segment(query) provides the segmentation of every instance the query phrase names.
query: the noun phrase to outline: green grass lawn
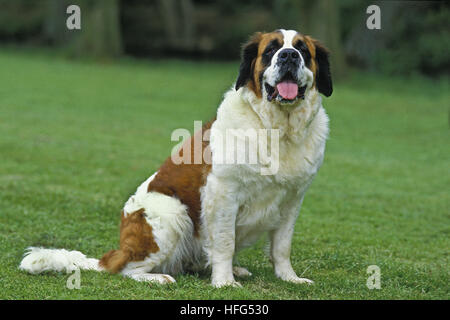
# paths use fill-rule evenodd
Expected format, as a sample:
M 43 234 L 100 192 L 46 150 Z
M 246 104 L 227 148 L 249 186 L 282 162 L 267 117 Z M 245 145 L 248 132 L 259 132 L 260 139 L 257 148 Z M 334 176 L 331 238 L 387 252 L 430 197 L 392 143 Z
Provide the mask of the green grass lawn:
M 80 250 L 89 256 L 98 257 L 118 244 L 119 216 L 122 206 L 138 185 L 157 169 L 176 143 L 170 141 L 170 133 L 177 128 L 193 129 L 193 120 L 211 120 L 225 90 L 229 88 L 237 75 L 238 63 L 202 63 L 178 61 L 141 62 L 127 59 L 117 64 L 97 64 L 89 62 L 75 62 L 40 53 L 2 50 L 0 57 L 0 299 L 449 299 L 449 207 L 450 165 L 448 109 L 450 102 L 449 81 L 434 82 L 420 78 L 402 79 L 356 74 L 335 86 L 333 96 L 323 102 L 331 120 L 331 130 L 324 164 L 306 196 L 295 231 L 292 262 L 298 274 L 316 281 L 312 286 L 284 283 L 274 276 L 271 265 L 263 252 L 264 240 L 239 254 L 239 262 L 253 273 L 252 277 L 240 280 L 244 287 L 216 289 L 210 286 L 208 273 L 176 276 L 177 283 L 169 286 L 141 283 L 115 275 L 81 270 L 81 290 L 66 289 L 68 275 L 55 273 L 33 276 L 17 270 L 24 250 L 29 245 Z M 369 290 L 366 286 L 368 265 L 378 265 L 381 270 L 381 290 Z

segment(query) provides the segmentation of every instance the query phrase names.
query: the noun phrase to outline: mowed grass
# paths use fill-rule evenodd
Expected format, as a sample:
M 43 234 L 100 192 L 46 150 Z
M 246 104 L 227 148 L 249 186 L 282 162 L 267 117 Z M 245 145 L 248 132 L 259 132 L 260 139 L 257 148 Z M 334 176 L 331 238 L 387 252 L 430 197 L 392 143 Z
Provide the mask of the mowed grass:
M 265 242 L 261 241 L 254 247 L 239 253 L 239 262 L 253 273 L 252 277 L 240 280 L 244 288 L 213 289 L 209 284 L 209 272 L 176 276 L 177 283 L 169 286 L 141 283 L 115 275 L 81 270 L 81 289 L 68 290 L 65 285 L 69 275 L 54 273 L 32 276 L 17 269 L 26 246 L 38 246 L 79 250 L 96 258 L 118 245 L 119 216 L 122 206 L 138 185 L 157 169 L 176 143 L 170 140 L 171 132 L 177 128 L 193 129 L 193 120 L 208 120 L 213 117 L 223 94 L 231 85 L 237 75 L 238 63 L 201 63 L 177 61 L 144 61 L 124 60 L 116 64 L 68 61 L 54 56 L 6 50 L 0 54 L 0 299 L 449 299 L 449 164 L 450 156 L 448 112 L 450 101 L 448 81 L 435 82 L 419 78 L 399 79 L 357 74 L 336 85 L 333 96 L 323 101 L 330 118 L 331 131 L 323 166 L 308 192 L 296 227 L 292 250 L 292 263 L 298 274 L 316 281 L 312 286 L 289 284 L 277 279 L 264 252 Z M 367 269 L 372 264 L 381 268 L 381 290 L 370 290 L 366 287 Z

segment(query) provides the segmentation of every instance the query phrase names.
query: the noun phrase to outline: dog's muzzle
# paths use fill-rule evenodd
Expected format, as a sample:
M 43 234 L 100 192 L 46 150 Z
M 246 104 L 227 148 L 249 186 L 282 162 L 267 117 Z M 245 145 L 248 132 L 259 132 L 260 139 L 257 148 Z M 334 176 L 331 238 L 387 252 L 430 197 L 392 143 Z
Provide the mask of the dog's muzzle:
M 278 55 L 277 62 L 279 73 L 278 81 L 274 87 L 265 82 L 265 87 L 267 92 L 268 100 L 271 101 L 276 98 L 280 102 L 285 102 L 290 103 L 299 98 L 303 99 L 306 88 L 306 85 L 302 86 L 299 84 L 298 73 L 298 69 L 300 68 L 301 60 L 300 54 L 294 49 L 287 48 L 280 51 Z

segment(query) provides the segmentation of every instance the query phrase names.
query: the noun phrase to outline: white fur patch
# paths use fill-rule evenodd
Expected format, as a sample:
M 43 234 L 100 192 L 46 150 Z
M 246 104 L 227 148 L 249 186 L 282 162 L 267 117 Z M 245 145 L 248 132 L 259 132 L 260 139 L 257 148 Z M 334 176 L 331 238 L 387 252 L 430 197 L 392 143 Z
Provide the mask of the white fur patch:
M 197 269 L 202 259 L 202 251 L 201 244 L 194 236 L 194 226 L 188 214 L 188 208 L 179 199 L 162 194 L 158 192 L 147 192 L 148 185 L 153 179 L 156 173 L 142 184 L 138 188 L 135 194 L 129 198 L 124 207 L 124 214 L 125 216 L 143 208 L 145 213 L 145 217 L 147 222 L 152 228 L 154 238 L 159 248 L 158 252 L 150 254 L 150 256 L 143 261 L 129 263 L 122 273 L 125 275 L 135 274 L 137 270 L 144 272 L 157 271 L 174 274 L 179 272 L 183 272 L 187 267 L 193 267 Z
M 298 32 L 294 30 L 289 30 L 281 29 L 278 31 L 282 32 L 283 36 L 283 42 L 284 40 L 283 48 L 294 48 L 293 45 L 293 39 L 298 33 Z
M 134 195 L 131 196 L 125 204 L 124 208 L 123 209 L 125 218 L 128 214 L 130 214 L 134 212 L 143 208 L 142 202 L 146 197 L 149 183 L 154 179 L 158 172 L 156 172 L 152 175 L 138 187 Z
M 35 274 L 41 273 L 46 271 L 71 272 L 77 269 L 94 270 L 99 271 L 103 270 L 98 266 L 98 259 L 88 258 L 85 255 L 78 251 L 70 251 L 63 249 L 47 249 L 35 247 L 29 247 L 26 252 L 23 259 L 20 264 L 19 269 Z

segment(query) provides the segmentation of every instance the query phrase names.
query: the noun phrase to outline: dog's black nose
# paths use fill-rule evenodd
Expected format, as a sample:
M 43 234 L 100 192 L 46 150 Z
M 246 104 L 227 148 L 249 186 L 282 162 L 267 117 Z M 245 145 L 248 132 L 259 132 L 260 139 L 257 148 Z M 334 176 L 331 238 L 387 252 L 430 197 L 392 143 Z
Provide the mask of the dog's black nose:
M 286 63 L 290 62 L 297 63 L 300 61 L 300 57 L 298 52 L 294 49 L 284 49 L 280 51 L 278 58 L 281 63 Z

